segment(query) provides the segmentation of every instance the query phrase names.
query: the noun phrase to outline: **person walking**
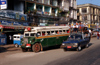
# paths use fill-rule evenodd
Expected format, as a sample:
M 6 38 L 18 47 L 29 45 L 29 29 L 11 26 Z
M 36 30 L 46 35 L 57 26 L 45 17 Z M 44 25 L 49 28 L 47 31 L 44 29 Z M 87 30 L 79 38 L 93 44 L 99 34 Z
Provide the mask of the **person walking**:
M 99 39 L 99 30 L 97 33 L 97 39 Z

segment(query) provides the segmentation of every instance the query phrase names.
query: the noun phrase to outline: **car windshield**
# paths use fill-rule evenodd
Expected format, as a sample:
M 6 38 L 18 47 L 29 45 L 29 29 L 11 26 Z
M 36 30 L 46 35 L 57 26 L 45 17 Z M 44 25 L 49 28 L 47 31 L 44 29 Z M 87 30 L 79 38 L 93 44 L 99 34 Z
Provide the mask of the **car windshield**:
M 78 40 L 82 39 L 82 36 L 80 35 L 72 35 L 70 36 L 69 36 L 68 40 Z

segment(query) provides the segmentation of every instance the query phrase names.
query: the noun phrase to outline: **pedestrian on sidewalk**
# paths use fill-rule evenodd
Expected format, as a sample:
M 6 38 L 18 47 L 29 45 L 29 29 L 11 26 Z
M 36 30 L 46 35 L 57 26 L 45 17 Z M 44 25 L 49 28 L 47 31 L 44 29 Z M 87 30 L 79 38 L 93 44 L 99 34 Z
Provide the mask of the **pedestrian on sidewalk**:
M 97 33 L 97 39 L 99 39 L 99 30 Z

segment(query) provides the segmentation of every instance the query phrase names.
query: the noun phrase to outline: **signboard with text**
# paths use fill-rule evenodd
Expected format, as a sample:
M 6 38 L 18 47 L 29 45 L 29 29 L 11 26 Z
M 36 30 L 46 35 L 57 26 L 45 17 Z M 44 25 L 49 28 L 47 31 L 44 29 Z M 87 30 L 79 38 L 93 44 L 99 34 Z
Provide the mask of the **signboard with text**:
M 7 9 L 7 0 L 0 0 L 0 9 Z
M 26 14 L 22 14 L 18 12 L 17 13 L 13 11 L 5 10 L 0 10 L 0 16 L 9 18 L 21 20 L 26 20 L 27 22 L 27 15 Z
M 29 26 L 29 23 L 28 22 L 24 22 L 12 21 L 0 20 L 0 24 L 3 25 L 20 25 L 18 26 L 22 25 L 25 26 Z

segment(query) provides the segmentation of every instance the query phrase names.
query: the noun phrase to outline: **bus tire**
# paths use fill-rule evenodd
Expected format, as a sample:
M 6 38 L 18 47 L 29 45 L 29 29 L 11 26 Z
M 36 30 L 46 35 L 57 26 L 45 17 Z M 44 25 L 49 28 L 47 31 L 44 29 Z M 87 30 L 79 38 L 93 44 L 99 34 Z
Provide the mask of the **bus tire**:
M 40 44 L 39 43 L 35 43 L 32 47 L 33 52 L 39 52 L 41 48 Z
M 25 52 L 28 50 L 24 48 L 23 49 L 22 47 L 22 51 Z
M 17 48 L 19 45 L 17 44 L 13 45 Z

